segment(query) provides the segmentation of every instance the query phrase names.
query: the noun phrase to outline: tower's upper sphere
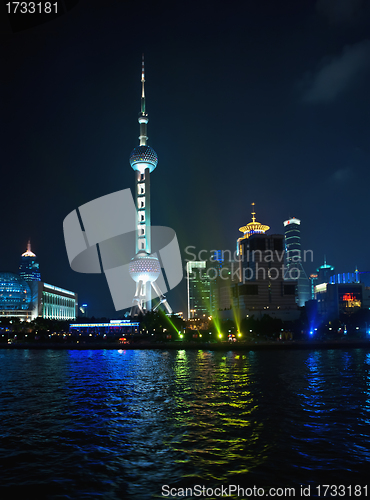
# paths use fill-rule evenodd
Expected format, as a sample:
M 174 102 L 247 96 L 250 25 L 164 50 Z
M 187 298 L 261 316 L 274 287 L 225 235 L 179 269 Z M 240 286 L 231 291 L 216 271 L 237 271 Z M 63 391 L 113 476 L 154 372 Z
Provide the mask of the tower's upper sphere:
M 149 168 L 151 173 L 156 167 L 158 162 L 158 158 L 156 153 L 153 148 L 147 145 L 141 145 L 133 149 L 130 156 L 130 163 L 131 167 L 135 170 L 140 170 L 138 171 L 144 172 L 146 168 Z
M 132 279 L 136 282 L 142 281 L 145 282 L 152 282 L 156 280 L 159 276 L 161 271 L 161 267 L 159 262 L 157 258 L 146 255 L 138 255 L 129 263 L 129 272 Z

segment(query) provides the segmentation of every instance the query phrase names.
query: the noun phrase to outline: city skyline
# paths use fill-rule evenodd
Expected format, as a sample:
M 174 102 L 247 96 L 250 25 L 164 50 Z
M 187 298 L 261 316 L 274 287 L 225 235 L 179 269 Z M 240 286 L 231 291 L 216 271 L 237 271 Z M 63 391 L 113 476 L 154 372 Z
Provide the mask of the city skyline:
M 328 1 L 285 2 L 284 6 L 263 0 L 228 9 L 220 4 L 197 3 L 197 16 L 183 7 L 164 3 L 145 11 L 111 2 L 89 4 L 82 2 L 63 17 L 25 31 L 1 36 L 1 50 L 7 71 L 1 82 L 4 99 L 2 104 L 3 178 L 2 212 L 4 216 L 1 271 L 17 272 L 20 256 L 30 237 L 45 280 L 77 292 L 82 303 L 88 303 L 91 315 L 117 317 L 103 276 L 75 274 L 69 267 L 63 237 L 62 221 L 70 211 L 94 198 L 126 188 L 135 189 L 128 157 L 136 138 L 137 103 L 141 93 L 136 84 L 142 51 L 145 55 L 150 94 L 149 112 L 151 117 L 150 144 L 154 144 L 162 165 L 152 180 L 152 224 L 172 227 L 176 231 L 184 260 L 185 248 L 234 250 L 239 228 L 250 221 L 250 203 L 255 201 L 258 219 L 270 225 L 270 234 L 284 234 L 283 221 L 290 217 L 300 218 L 302 249 L 313 250 L 314 262 L 305 268 L 308 275 L 324 262 L 324 254 L 336 272 L 369 271 L 367 247 L 370 242 L 365 204 L 369 177 L 369 101 L 368 97 L 370 48 L 369 7 L 359 1 L 355 11 L 347 1 L 338 6 Z M 173 309 L 186 311 L 186 282 L 167 294 Z M 139 43 L 133 36 L 141 15 L 147 27 Z

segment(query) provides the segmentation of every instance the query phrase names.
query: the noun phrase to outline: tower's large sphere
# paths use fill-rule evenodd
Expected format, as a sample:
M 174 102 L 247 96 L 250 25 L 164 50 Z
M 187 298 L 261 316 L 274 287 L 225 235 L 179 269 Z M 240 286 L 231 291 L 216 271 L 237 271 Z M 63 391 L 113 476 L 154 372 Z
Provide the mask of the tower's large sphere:
M 31 291 L 29 286 L 18 274 L 4 272 L 0 274 L 0 309 L 21 310 L 28 309 L 31 301 Z
M 129 268 L 129 272 L 132 279 L 136 282 L 142 281 L 145 282 L 152 282 L 156 280 L 160 275 L 161 269 L 158 259 L 154 257 L 148 256 L 136 256 L 130 263 Z
M 156 153 L 153 148 L 147 145 L 137 146 L 137 147 L 132 150 L 130 157 L 130 164 L 133 169 L 143 171 L 147 168 L 149 168 L 151 173 L 156 167 L 158 162 L 158 158 Z

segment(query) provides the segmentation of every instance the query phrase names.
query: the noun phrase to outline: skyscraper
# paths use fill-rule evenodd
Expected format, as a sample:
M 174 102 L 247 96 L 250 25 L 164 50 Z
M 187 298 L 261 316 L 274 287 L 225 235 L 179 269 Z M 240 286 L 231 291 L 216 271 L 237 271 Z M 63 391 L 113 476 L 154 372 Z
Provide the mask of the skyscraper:
M 309 280 L 311 285 L 311 299 L 314 300 L 315 298 L 315 285 L 317 284 L 318 278 L 318 274 L 312 274 L 309 276 Z
M 284 236 L 280 234 L 266 234 L 270 227 L 256 221 L 256 214 L 254 210 L 254 203 L 252 203 L 252 221 L 239 229 L 244 235 L 237 240 L 238 250 L 239 272 L 237 277 L 232 265 L 229 286 L 232 293 L 228 296 L 223 291 L 219 309 L 232 309 L 233 317 L 241 317 L 247 315 L 254 315 L 261 318 L 265 314 L 283 319 L 295 319 L 299 313 L 295 300 L 296 292 L 296 283 L 292 280 L 288 281 L 284 280 L 284 267 L 283 263 L 284 253 Z
M 209 316 L 211 309 L 211 299 L 210 280 L 207 271 L 207 261 L 188 261 L 186 265 L 187 275 L 187 288 L 188 310 L 188 320 L 193 319 L 201 318 L 204 316 Z
M 39 267 L 39 263 L 37 258 L 35 254 L 31 250 L 31 244 L 29 239 L 27 246 L 27 251 L 22 254 L 21 257 L 19 269 L 19 274 L 22 279 L 27 282 L 37 281 L 41 281 L 41 277 Z
M 302 264 L 301 244 L 300 235 L 300 220 L 296 218 L 291 218 L 285 221 L 284 220 L 285 236 L 285 260 L 286 264 L 285 279 L 291 280 L 293 279 L 297 281 L 297 304 L 300 306 L 304 306 L 306 301 L 311 299 L 310 283 Z
M 317 282 L 317 284 L 328 283 L 330 282 L 330 277 L 332 273 L 333 270 L 334 272 L 334 266 L 327 264 L 326 260 L 326 256 L 324 256 L 324 264 L 317 268 L 318 277 Z
M 0 315 L 11 317 L 16 317 L 23 321 L 29 321 L 39 317 L 62 320 L 75 319 L 78 305 L 78 298 L 77 294 L 71 291 L 42 282 L 39 270 L 39 264 L 36 256 L 31 250 L 31 244 L 28 240 L 27 251 L 22 254 L 18 275 L 8 272 L 0 273 Z
M 280 234 L 252 234 L 242 242 L 242 256 L 240 272 L 240 281 L 232 285 L 232 306 L 234 311 L 239 311 L 239 316 L 247 314 L 261 317 L 265 314 L 287 320 L 297 318 L 298 310 L 296 302 L 296 282 L 292 280 L 285 280 L 283 260 L 284 256 L 284 236 Z
M 159 304 L 163 304 L 171 315 L 172 310 L 168 304 L 166 299 L 155 282 L 161 273 L 161 267 L 157 257 L 151 254 L 151 224 L 150 201 L 150 174 L 156 168 L 158 161 L 157 155 L 153 148 L 147 145 L 148 136 L 147 131 L 148 115 L 146 111 L 145 90 L 144 85 L 145 81 L 144 62 L 144 56 L 142 60 L 141 85 L 142 89 L 141 96 L 141 109 L 138 119 L 140 127 L 139 145 L 131 153 L 129 162 L 135 173 L 135 197 L 137 214 L 136 229 L 136 255 L 131 262 L 129 271 L 132 279 L 136 282 L 136 289 L 131 310 L 131 317 L 151 310 L 151 288 L 153 288 L 156 294 L 160 299 Z

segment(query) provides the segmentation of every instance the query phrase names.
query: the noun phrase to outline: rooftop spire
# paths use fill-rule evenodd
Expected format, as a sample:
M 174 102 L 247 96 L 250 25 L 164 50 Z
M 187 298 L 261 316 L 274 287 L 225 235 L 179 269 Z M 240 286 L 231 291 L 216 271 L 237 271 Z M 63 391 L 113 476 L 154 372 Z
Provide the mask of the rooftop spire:
M 254 207 L 255 203 L 253 202 L 251 203 L 252 209 L 253 211 L 251 213 L 252 217 L 252 221 L 255 222 L 255 217 L 256 213 L 254 211 Z
M 144 115 L 145 115 L 145 90 L 144 85 L 145 81 L 145 77 L 144 58 L 144 54 L 142 54 L 142 65 L 141 78 L 142 86 L 141 105 L 141 114 Z
M 29 238 L 27 245 L 27 251 L 22 254 L 22 257 L 36 257 L 36 256 L 31 250 L 31 243 Z
M 141 110 L 138 120 L 140 124 L 140 131 L 139 142 L 140 146 L 146 146 L 148 138 L 147 134 L 147 130 L 148 116 L 146 112 L 145 96 L 145 92 L 144 85 L 145 81 L 144 58 L 144 54 L 142 54 L 142 61 L 141 80 L 142 84 L 141 105 Z

